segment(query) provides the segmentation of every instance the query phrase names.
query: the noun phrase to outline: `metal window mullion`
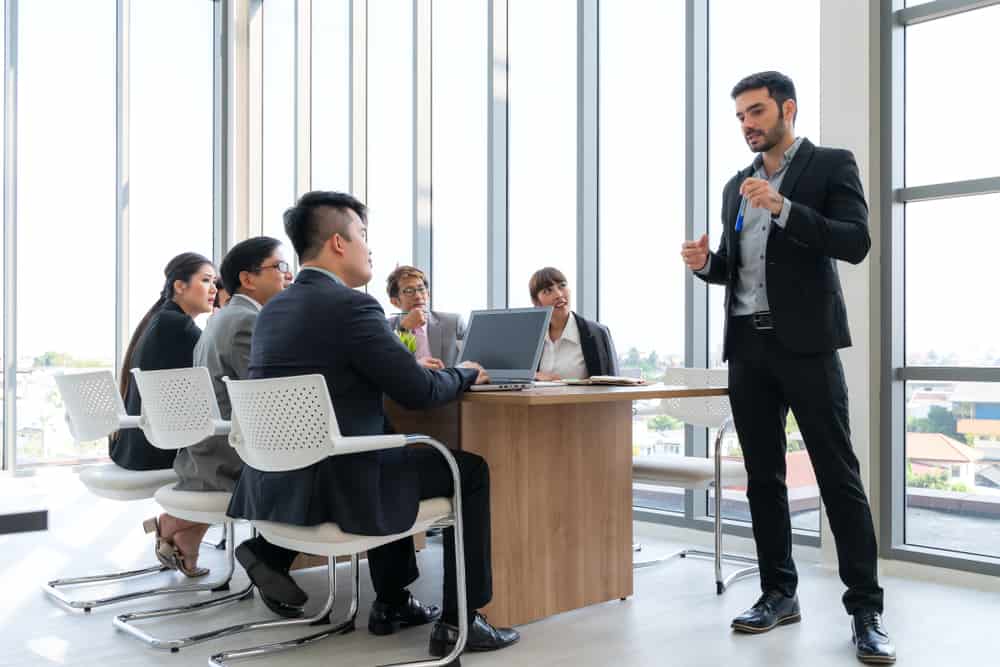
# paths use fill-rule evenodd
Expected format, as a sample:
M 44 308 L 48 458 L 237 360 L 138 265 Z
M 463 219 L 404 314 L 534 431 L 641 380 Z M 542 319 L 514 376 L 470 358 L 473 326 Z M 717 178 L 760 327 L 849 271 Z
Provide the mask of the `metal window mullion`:
M 959 367 L 937 366 L 896 366 L 893 372 L 893 379 L 900 382 L 915 381 L 984 382 L 1000 382 L 1000 367 Z
M 229 193 L 228 189 L 230 160 L 228 159 L 229 131 L 227 124 L 229 113 L 228 77 L 229 73 L 228 61 L 229 51 L 227 47 L 230 36 L 228 17 L 230 0 L 222 0 L 215 4 L 213 19 L 213 175 L 213 257 L 217 267 L 232 244 L 228 213 Z
M 295 55 L 294 80 L 294 191 L 296 199 L 312 189 L 312 22 L 312 0 L 296 0 L 295 9 L 294 51 Z M 293 267 L 298 270 L 298 257 L 293 253 Z
M 886 556 L 905 541 L 905 417 L 904 382 L 896 378 L 893 371 L 905 364 L 905 300 L 903 290 L 905 282 L 905 205 L 892 197 L 893 192 L 901 188 L 904 182 L 905 118 L 905 29 L 893 21 L 894 12 L 903 5 L 903 0 L 882 0 L 881 15 L 881 70 L 880 74 L 881 128 L 881 257 L 882 348 L 881 353 L 881 430 L 882 450 L 880 462 L 881 501 L 880 506 L 880 549 Z
M 129 20 L 130 0 L 117 0 L 116 50 L 116 233 L 115 369 L 121 369 L 123 355 L 129 338 L 129 285 L 130 209 L 129 120 L 129 65 L 130 61 L 129 48 Z
M 707 4 L 698 0 L 686 0 L 685 91 L 686 121 L 685 238 L 696 239 L 708 230 L 708 100 L 709 12 Z M 709 296 L 707 285 L 689 271 L 685 271 L 685 366 L 705 369 L 708 364 L 708 350 L 709 328 L 708 305 Z M 685 426 L 685 455 L 704 457 L 708 455 L 708 429 Z M 689 520 L 707 516 L 707 492 L 687 490 L 685 494 L 685 515 Z
M 894 191 L 893 202 L 908 203 L 1000 193 L 1000 177 L 986 178 L 924 185 L 913 187 L 900 187 Z
M 509 109 L 508 0 L 489 0 L 488 13 L 489 26 L 488 31 L 488 111 L 487 256 L 487 302 L 489 308 L 503 308 L 508 306 L 508 253 L 509 227 L 508 223 Z
M 224 20 L 225 79 L 222 94 L 226 97 L 225 116 L 225 159 L 227 167 L 219 176 L 225 179 L 225 221 L 226 246 L 250 236 L 251 174 L 254 168 L 260 169 L 259 133 L 256 144 L 251 140 L 251 90 L 260 87 L 259 77 L 253 84 L 250 65 L 252 50 L 251 23 L 256 20 L 256 28 L 259 32 L 261 0 L 225 0 Z M 258 216 L 260 201 L 258 197 Z
M 1000 4 L 1000 0 L 936 0 L 906 8 L 899 7 L 894 12 L 895 24 L 902 27 L 910 26 L 944 18 L 994 5 Z
M 433 222 L 432 169 L 433 152 L 432 147 L 432 84 L 433 80 L 432 63 L 432 0 L 413 0 L 414 23 L 413 28 L 413 126 L 414 140 L 413 163 L 413 263 L 433 278 L 432 242 Z
M 239 0 L 245 4 L 245 12 L 239 16 L 237 26 L 242 38 L 238 40 L 237 51 L 239 66 L 237 93 L 240 99 L 240 108 L 237 116 L 244 125 L 239 131 L 241 143 L 240 153 L 244 156 L 243 171 L 238 181 L 243 189 L 240 197 L 243 208 L 241 222 L 243 238 L 263 235 L 263 164 L 266 157 L 263 147 L 263 86 L 264 14 L 266 8 L 262 0 Z
M 17 441 L 16 436 L 16 370 L 17 366 L 16 323 L 17 273 L 16 269 L 17 209 L 16 204 L 17 184 L 17 44 L 18 0 L 4 0 L 4 79 L 5 101 L 3 113 L 4 123 L 3 252 L 4 256 L 3 279 L 3 372 L 3 440 L 0 447 L 0 471 L 13 472 L 16 468 Z
M 363 202 L 367 197 L 367 0 L 350 0 L 350 137 L 350 189 L 352 194 Z
M 577 219 L 577 252 L 576 309 L 585 317 L 598 320 L 599 312 L 599 60 L 599 0 L 578 0 L 577 5 Z

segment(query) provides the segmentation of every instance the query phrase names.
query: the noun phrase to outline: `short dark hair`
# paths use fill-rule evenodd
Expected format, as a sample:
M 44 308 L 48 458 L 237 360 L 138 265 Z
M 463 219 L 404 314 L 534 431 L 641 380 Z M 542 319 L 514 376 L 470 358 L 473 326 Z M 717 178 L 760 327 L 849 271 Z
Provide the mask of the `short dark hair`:
M 400 281 L 404 278 L 409 277 L 418 278 L 423 282 L 424 286 L 429 288 L 428 280 L 425 273 L 421 270 L 415 267 L 407 265 L 400 265 L 387 277 L 387 292 L 390 298 L 398 298 L 400 291 Z
M 531 277 L 529 281 L 529 291 L 531 299 L 533 303 L 537 303 L 537 295 L 546 288 L 559 283 L 563 283 L 567 282 L 565 275 L 559 270 L 553 267 L 545 267 L 535 272 Z
M 267 260 L 281 244 L 279 240 L 265 236 L 260 236 L 247 239 L 233 246 L 221 262 L 220 270 L 223 286 L 230 295 L 234 295 L 241 286 L 240 273 L 244 271 L 255 272 L 259 270 L 263 262 Z
M 765 71 L 749 75 L 740 80 L 732 90 L 731 97 L 734 99 L 745 91 L 766 88 L 770 97 L 774 99 L 778 105 L 779 113 L 783 116 L 783 105 L 785 101 L 790 99 L 796 102 L 796 110 L 793 116 L 793 124 L 797 113 L 797 100 L 794 82 L 787 76 L 777 71 Z
M 363 222 L 367 222 L 367 209 L 365 205 L 350 194 L 330 191 L 314 191 L 302 195 L 294 206 L 286 210 L 283 217 L 285 231 L 291 242 L 300 262 L 309 261 L 317 255 L 324 244 L 333 234 L 337 233 L 350 241 L 348 210 L 353 210 Z M 339 214 L 334 216 L 323 216 L 322 208 L 334 208 Z

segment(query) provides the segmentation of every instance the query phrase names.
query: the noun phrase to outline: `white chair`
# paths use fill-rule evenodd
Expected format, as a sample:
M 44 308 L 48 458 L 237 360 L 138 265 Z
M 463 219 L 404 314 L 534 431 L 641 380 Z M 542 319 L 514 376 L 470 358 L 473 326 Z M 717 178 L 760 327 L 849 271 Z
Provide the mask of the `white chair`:
M 456 665 L 467 640 L 468 624 L 459 472 L 454 457 L 441 443 L 422 435 L 341 436 L 326 384 L 322 375 L 236 381 L 225 379 L 232 404 L 232 429 L 230 441 L 246 465 L 261 471 L 285 471 L 305 468 L 332 456 L 401 447 L 423 442 L 437 450 L 448 463 L 454 482 L 454 495 L 450 498 L 436 498 L 420 502 L 415 524 L 400 534 L 376 537 L 345 533 L 333 522 L 307 527 L 255 520 L 254 525 L 268 541 L 291 550 L 327 556 L 329 585 L 327 601 L 318 615 L 297 622 L 310 623 L 327 617 L 334 605 L 336 586 L 336 557 L 350 555 L 353 581 L 351 604 L 347 619 L 329 630 L 293 640 L 216 654 L 210 658 L 208 665 L 218 667 L 233 659 L 269 654 L 309 644 L 353 629 L 358 607 L 357 554 L 434 527 L 453 525 L 455 530 L 456 581 L 458 600 L 459 637 L 453 651 L 443 658 L 398 664 L 410 667 L 440 667 Z
M 149 442 L 158 448 L 175 450 L 194 445 L 214 435 L 229 435 L 230 422 L 222 421 L 208 369 L 203 367 L 151 371 L 132 370 L 142 402 L 142 410 L 139 425 Z M 170 515 L 193 522 L 224 525 L 227 570 L 222 580 L 215 583 L 189 585 L 183 589 L 188 592 L 227 592 L 234 569 L 234 551 L 235 547 L 233 522 L 226 514 L 231 497 L 229 492 L 176 490 L 173 484 L 167 484 L 157 490 L 154 497 L 159 505 Z M 244 589 L 227 595 L 179 607 L 118 615 L 113 622 L 115 627 L 139 639 L 151 647 L 176 652 L 181 648 L 213 638 L 203 633 L 184 638 L 166 639 L 153 636 L 134 623 L 142 620 L 180 615 L 251 598 L 253 594 L 253 584 L 248 584 Z
M 138 427 L 139 417 L 127 415 L 111 371 L 104 370 L 74 374 L 55 375 L 55 380 L 65 407 L 65 418 L 70 432 L 77 442 L 91 441 L 106 437 L 118 430 Z M 138 500 L 152 498 L 159 487 L 178 480 L 173 470 L 130 471 L 112 463 L 85 467 L 80 474 L 80 479 L 91 493 L 100 497 L 122 501 Z M 93 608 L 157 594 L 161 589 L 149 590 L 91 599 L 71 599 L 62 588 L 82 585 L 104 583 L 166 571 L 166 567 L 159 564 L 142 569 L 98 575 L 50 580 L 43 587 L 43 591 L 56 601 L 72 609 L 81 609 L 88 613 Z
M 692 489 L 714 489 L 714 551 L 710 552 L 694 549 L 681 550 L 664 559 L 635 563 L 634 567 L 639 568 L 655 565 L 676 557 L 700 557 L 713 559 L 715 563 L 716 591 L 721 595 L 732 582 L 758 574 L 755 558 L 723 553 L 722 544 L 722 489 L 727 486 L 746 486 L 747 476 L 742 463 L 722 460 L 722 441 L 725 433 L 732 423 L 728 396 L 708 397 L 672 398 L 663 400 L 663 412 L 690 425 L 718 429 L 713 460 L 699 457 L 673 456 L 650 460 L 639 458 L 633 460 L 633 480 Z M 699 388 L 726 387 L 728 383 L 727 370 L 711 369 L 669 368 L 663 379 L 664 384 Z M 724 578 L 722 571 L 722 561 L 754 565 L 737 570 Z

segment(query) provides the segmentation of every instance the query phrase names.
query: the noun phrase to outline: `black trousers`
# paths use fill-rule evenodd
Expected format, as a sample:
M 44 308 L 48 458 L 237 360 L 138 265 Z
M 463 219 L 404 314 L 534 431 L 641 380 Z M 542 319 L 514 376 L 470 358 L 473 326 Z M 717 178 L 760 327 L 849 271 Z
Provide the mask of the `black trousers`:
M 459 469 L 462 492 L 462 512 L 464 535 L 467 601 L 470 613 L 485 606 L 492 600 L 491 537 L 489 475 L 488 465 L 481 456 L 461 451 L 453 451 Z M 409 537 L 370 550 L 367 555 L 373 586 L 378 597 L 388 601 L 397 599 L 399 593 L 419 577 L 413 540 Z M 452 496 L 454 484 L 450 469 L 441 455 L 430 448 L 411 448 L 406 450 L 411 465 L 418 471 L 421 499 Z M 443 530 L 444 562 L 443 614 L 446 620 L 454 621 L 457 613 L 457 592 L 454 550 L 454 528 Z M 297 554 L 257 537 L 250 545 L 256 555 L 276 569 L 288 570 Z
M 883 592 L 877 581 L 877 546 L 870 507 L 860 479 L 859 464 L 851 446 L 847 388 L 839 355 L 836 351 L 806 356 L 794 353 L 780 343 L 772 330 L 754 330 L 749 317 L 731 317 L 728 332 L 730 401 L 749 479 L 747 490 L 763 590 L 778 590 L 789 596 L 796 592 L 798 577 L 792 557 L 792 538 L 786 481 L 786 451 L 785 422 L 789 408 L 794 412 L 812 464 L 837 548 L 840 578 L 848 588 L 842 599 L 848 614 L 864 609 L 883 610 Z

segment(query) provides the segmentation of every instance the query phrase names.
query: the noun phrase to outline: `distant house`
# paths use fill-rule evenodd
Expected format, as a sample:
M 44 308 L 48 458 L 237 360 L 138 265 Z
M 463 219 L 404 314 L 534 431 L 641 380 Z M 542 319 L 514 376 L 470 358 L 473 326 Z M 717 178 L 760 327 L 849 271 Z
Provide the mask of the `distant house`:
M 1000 437 L 1000 395 L 996 383 L 982 382 L 965 382 L 957 385 L 956 389 L 951 398 L 953 405 L 953 411 L 957 418 L 956 430 L 962 434 L 968 434 L 977 437 Z
M 936 383 L 928 382 L 922 383 L 909 396 L 906 407 L 906 415 L 911 418 L 927 418 L 931 407 L 939 407 L 952 411 L 952 400 L 951 396 L 954 392 L 956 387 L 955 383 Z
M 940 433 L 929 433 L 907 432 L 906 437 L 906 458 L 913 474 L 917 475 L 946 473 L 949 482 L 962 482 L 971 490 L 976 484 L 977 463 L 982 460 L 983 454 L 967 445 Z

